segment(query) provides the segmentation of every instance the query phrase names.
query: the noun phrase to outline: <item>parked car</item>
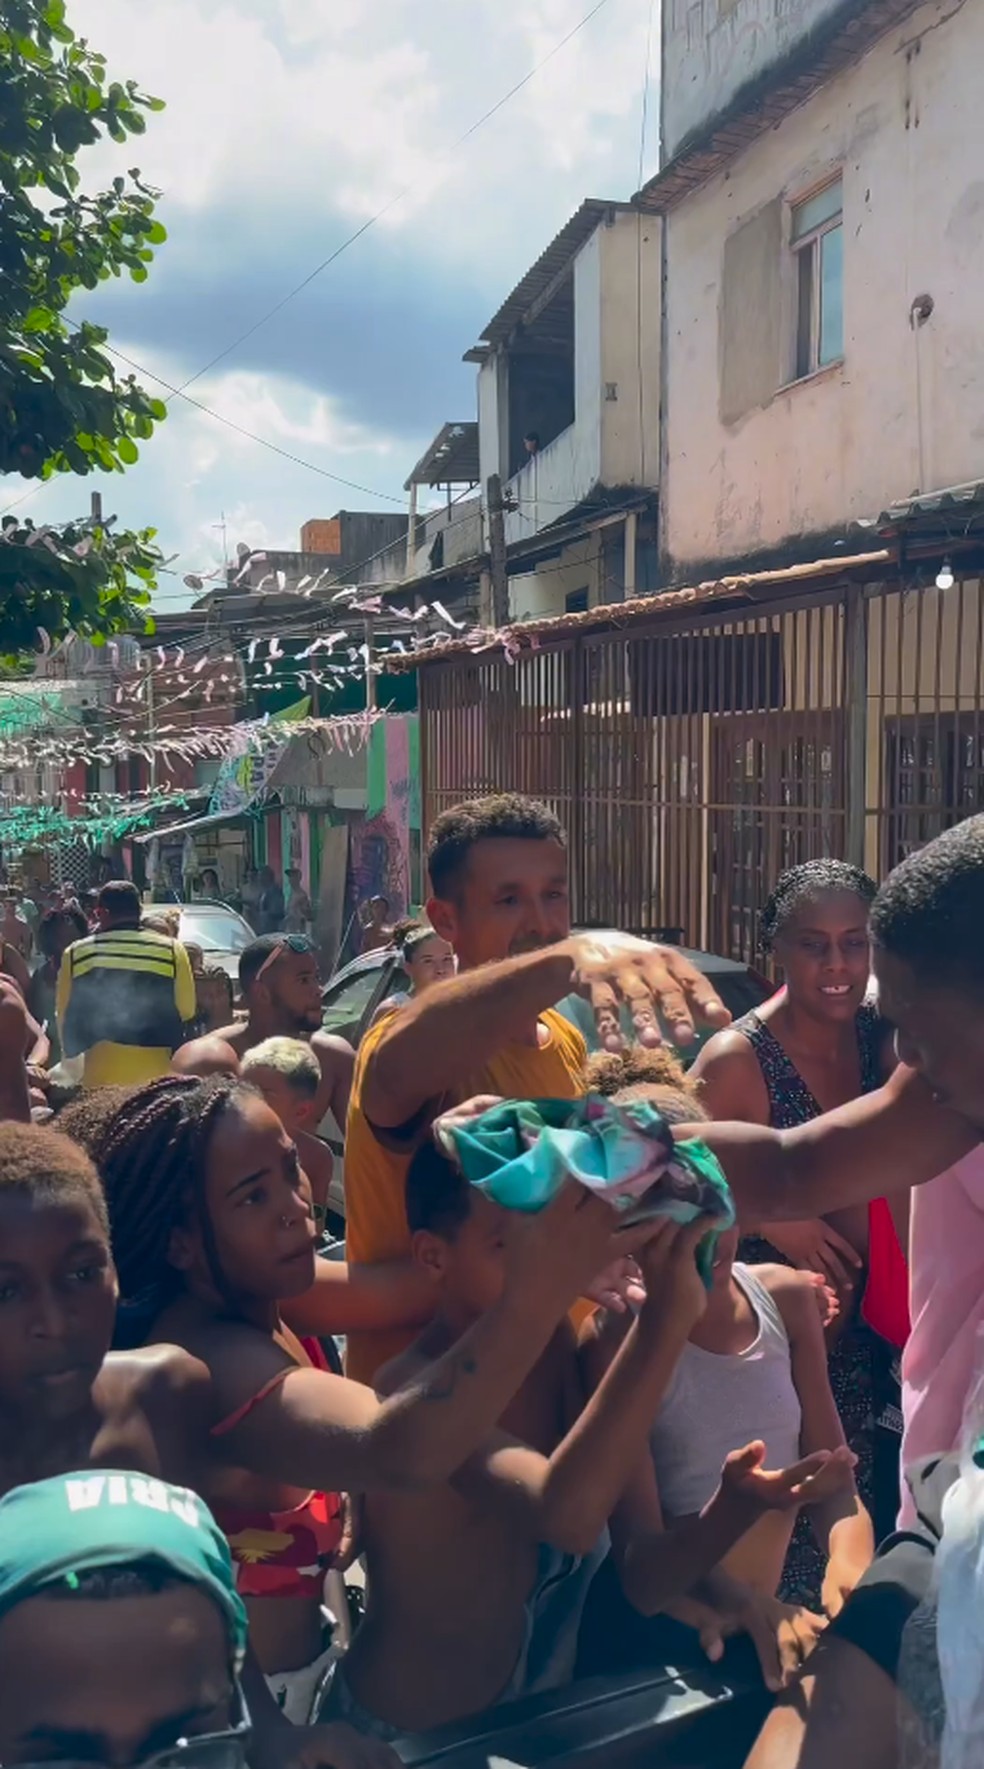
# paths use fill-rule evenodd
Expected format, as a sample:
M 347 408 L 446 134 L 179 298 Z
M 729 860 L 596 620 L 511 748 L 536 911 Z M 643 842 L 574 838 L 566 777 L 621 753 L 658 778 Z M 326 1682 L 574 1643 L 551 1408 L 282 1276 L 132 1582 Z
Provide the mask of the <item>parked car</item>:
M 378 1007 L 390 997 L 406 992 L 410 986 L 397 949 L 388 946 L 357 957 L 330 979 L 323 990 L 323 1023 L 325 1030 L 346 1038 L 356 1050 Z M 773 992 L 773 986 L 751 967 L 730 959 L 685 948 L 679 950 L 708 978 L 735 1020 L 756 1007 Z M 558 1002 L 558 1009 L 583 1033 L 589 1052 L 600 1048 L 590 1004 L 575 993 Z M 321 1133 L 331 1145 L 335 1156 L 335 1170 L 330 1195 L 331 1212 L 344 1221 L 343 1155 L 339 1129 L 330 1118 L 321 1126 Z M 692 1063 L 709 1034 L 705 1033 L 680 1053 L 686 1064 Z M 627 1038 L 632 1038 L 631 1023 L 623 1013 L 623 1025 Z
M 254 931 L 244 918 L 225 904 L 208 901 L 196 901 L 181 906 L 178 937 L 183 942 L 196 945 L 202 950 L 206 966 L 221 968 L 231 978 L 236 996 L 239 991 L 238 974 L 240 954 L 255 938 Z

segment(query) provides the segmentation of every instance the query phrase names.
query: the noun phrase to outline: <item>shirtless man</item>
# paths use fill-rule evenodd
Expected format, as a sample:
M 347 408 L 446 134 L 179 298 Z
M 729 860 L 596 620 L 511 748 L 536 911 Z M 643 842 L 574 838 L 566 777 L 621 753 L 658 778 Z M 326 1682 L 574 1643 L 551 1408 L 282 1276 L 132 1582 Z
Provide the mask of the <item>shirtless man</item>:
M 420 1731 L 465 1717 L 496 1702 L 561 1686 L 572 1676 L 580 1617 L 588 1585 L 607 1548 L 605 1526 L 687 1337 L 707 1303 L 693 1254 L 709 1225 L 706 1217 L 684 1228 L 662 1220 L 638 1255 L 647 1279 L 648 1298 L 588 1406 L 582 1411 L 573 1328 L 563 1323 L 502 1417 L 499 1429 L 446 1486 L 428 1492 L 372 1493 L 366 1499 L 365 1536 L 369 1599 L 368 1613 L 333 1684 L 328 1711 L 379 1738 Z M 501 1297 L 504 1211 L 471 1186 L 430 1141 L 415 1154 L 407 1178 L 407 1211 L 416 1258 L 432 1286 L 439 1312 L 419 1340 L 382 1372 L 378 1385 L 389 1393 L 416 1379 Z M 791 1495 L 843 1477 L 822 1454 L 772 1476 L 759 1474 L 755 1451 L 742 1451 L 724 1472 L 722 1484 L 686 1538 L 668 1539 L 662 1572 L 667 1595 L 680 1594 L 770 1507 L 796 1505 Z
M 185 1045 L 176 1056 L 174 1066 L 178 1073 L 197 1075 L 228 1072 L 228 1053 L 231 1049 L 237 1062 L 250 1050 L 270 1037 L 299 1038 L 309 1043 L 321 1066 L 322 1084 L 315 1105 L 314 1123 L 318 1126 L 330 1111 L 339 1128 L 344 1129 L 356 1053 L 344 1039 L 322 1031 L 321 981 L 315 944 L 304 935 L 277 933 L 261 936 L 242 952 L 238 974 L 249 1017 Z

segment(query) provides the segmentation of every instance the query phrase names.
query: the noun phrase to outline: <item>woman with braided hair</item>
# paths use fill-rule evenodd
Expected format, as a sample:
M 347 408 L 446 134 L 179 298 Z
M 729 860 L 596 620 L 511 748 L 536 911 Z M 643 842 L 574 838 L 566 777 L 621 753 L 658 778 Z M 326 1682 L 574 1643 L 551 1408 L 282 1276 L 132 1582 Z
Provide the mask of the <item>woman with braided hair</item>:
M 63 1128 L 84 1144 L 99 1170 L 106 1193 L 126 1329 L 152 1342 L 178 1346 L 200 1360 L 211 1376 L 216 1411 L 203 1492 L 230 1540 L 258 1660 L 291 1719 L 312 1718 L 325 1665 L 320 1602 L 325 1568 L 342 1547 L 342 1515 L 336 1493 L 441 1480 L 458 1468 L 493 1428 L 571 1304 L 600 1271 L 631 1249 L 605 1206 L 579 1186 L 568 1187 L 546 1211 L 510 1224 L 506 1293 L 445 1356 L 389 1399 L 326 1371 L 318 1340 L 299 1335 L 392 1325 L 408 1298 L 391 1271 L 367 1268 L 351 1273 L 316 1259 L 310 1188 L 293 1144 L 264 1100 L 241 1080 L 168 1076 L 104 1104 L 91 1098 L 64 1113 Z
M 767 1003 L 709 1041 L 691 1072 L 702 1085 L 702 1101 L 715 1119 L 744 1121 L 782 1129 L 802 1124 L 881 1086 L 895 1062 L 877 1007 L 868 1000 L 870 960 L 867 914 L 877 888 L 859 868 L 829 857 L 806 862 L 783 873 L 761 914 L 761 937 L 782 968 L 784 986 Z M 899 1499 L 898 1453 L 901 1422 L 897 1376 L 892 1373 L 907 1333 L 906 1215 L 882 1200 L 810 1220 L 768 1225 L 768 1238 L 746 1233 L 740 1257 L 748 1263 L 779 1262 L 820 1273 L 838 1291 L 840 1310 L 829 1360 L 831 1383 L 849 1445 L 858 1457 L 858 1486 L 881 1540 L 893 1527 Z M 793 1539 L 782 1595 L 817 1608 L 822 1564 L 808 1529 L 802 1522 Z

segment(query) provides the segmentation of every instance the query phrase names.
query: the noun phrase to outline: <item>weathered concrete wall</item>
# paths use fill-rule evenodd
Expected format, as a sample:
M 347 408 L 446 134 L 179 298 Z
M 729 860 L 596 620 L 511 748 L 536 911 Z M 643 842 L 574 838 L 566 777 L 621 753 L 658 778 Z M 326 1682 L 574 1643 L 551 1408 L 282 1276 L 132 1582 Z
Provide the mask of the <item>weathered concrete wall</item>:
M 740 90 L 792 51 L 807 33 L 843 7 L 843 0 L 664 0 L 663 16 L 662 125 L 665 159 L 673 156 L 683 139 L 727 106 Z
M 984 6 L 971 4 L 946 19 L 937 5 L 919 10 L 857 65 L 749 149 L 730 169 L 671 213 L 667 221 L 667 475 L 661 490 L 664 546 L 677 574 L 691 562 L 733 559 L 875 515 L 894 500 L 984 476 L 984 333 L 979 294 L 984 282 L 984 116 L 978 71 L 984 64 Z M 789 204 L 839 170 L 844 181 L 844 361 L 791 386 L 795 336 L 795 265 L 787 244 Z M 740 230 L 782 198 L 783 234 L 777 248 L 773 229 L 762 228 L 758 255 L 735 249 Z M 910 317 L 913 299 L 930 293 L 935 307 L 926 325 L 914 329 Z M 778 316 L 778 340 L 761 321 L 765 306 Z M 771 356 L 776 383 L 771 395 L 762 378 Z

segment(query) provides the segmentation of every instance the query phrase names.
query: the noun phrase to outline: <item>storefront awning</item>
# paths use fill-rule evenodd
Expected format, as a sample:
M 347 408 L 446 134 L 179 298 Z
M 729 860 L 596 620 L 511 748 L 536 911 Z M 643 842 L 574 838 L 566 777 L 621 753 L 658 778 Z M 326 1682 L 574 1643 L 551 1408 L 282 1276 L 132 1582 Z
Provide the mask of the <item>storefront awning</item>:
M 168 840 L 177 836 L 193 835 L 220 825 L 232 823 L 247 815 L 247 807 L 203 816 L 175 824 L 164 825 L 153 829 L 145 830 L 133 838 L 135 845 L 146 845 L 156 840 Z

